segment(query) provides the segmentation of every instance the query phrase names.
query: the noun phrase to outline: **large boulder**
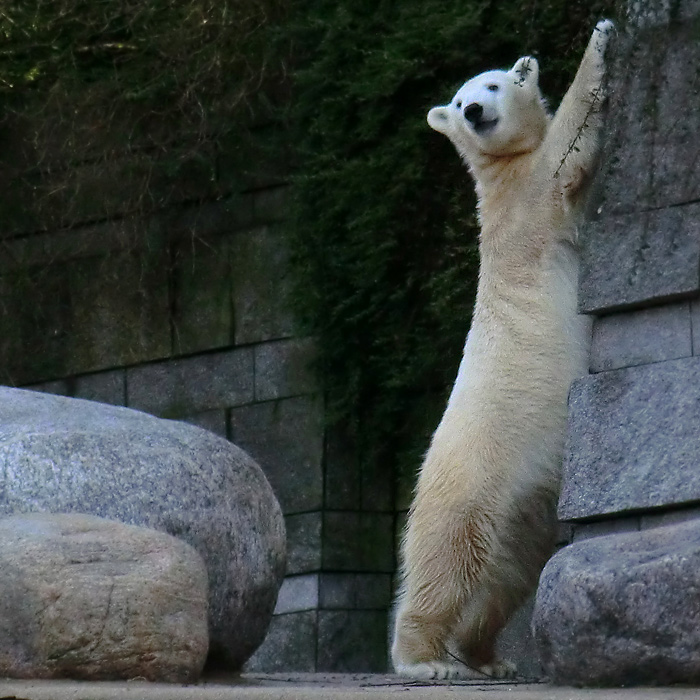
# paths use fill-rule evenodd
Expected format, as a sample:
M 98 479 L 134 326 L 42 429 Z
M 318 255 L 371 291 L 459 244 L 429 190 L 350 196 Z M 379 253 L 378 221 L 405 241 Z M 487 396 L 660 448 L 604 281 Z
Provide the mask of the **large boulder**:
M 187 544 L 165 533 L 85 515 L 71 514 L 26 514 L 0 520 L 0 677 L 45 678 L 67 677 L 90 680 L 127 679 L 141 677 L 151 681 L 194 682 L 202 671 L 208 652 L 208 589 L 206 568 L 200 556 Z
M 188 424 L 160 419 L 129 409 L 15 389 L 0 388 L 0 516 L 35 511 L 86 513 L 160 530 L 185 540 L 203 557 L 208 572 L 210 589 L 209 612 L 210 651 L 233 669 L 240 668 L 262 641 L 269 624 L 285 568 L 285 532 L 281 509 L 261 469 L 246 453 L 224 439 Z
M 700 520 L 638 532 L 600 536 L 576 543 L 560 551 L 549 561 L 541 575 L 533 618 L 534 635 L 545 671 L 554 683 L 569 685 L 611 685 L 687 683 L 700 682 Z

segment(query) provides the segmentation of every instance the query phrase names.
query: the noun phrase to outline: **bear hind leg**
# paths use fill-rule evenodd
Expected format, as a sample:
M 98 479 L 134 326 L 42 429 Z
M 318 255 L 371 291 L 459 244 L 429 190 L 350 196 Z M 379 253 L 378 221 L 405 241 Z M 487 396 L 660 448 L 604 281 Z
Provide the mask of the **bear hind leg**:
M 478 582 L 487 554 L 483 534 L 485 523 L 473 513 L 469 518 L 439 519 L 431 518 L 427 527 L 421 527 L 422 519 L 418 515 L 409 525 L 404 551 L 405 564 L 403 590 L 399 598 L 392 651 L 392 659 L 397 673 L 416 678 L 476 678 L 474 671 L 449 651 L 456 627 L 462 618 L 467 603 Z
M 513 678 L 516 674 L 517 668 L 515 664 L 507 660 L 498 658 L 496 652 L 496 643 L 499 634 L 507 622 L 512 611 L 516 608 L 517 604 L 504 606 L 502 601 L 491 594 L 482 601 L 473 600 L 467 615 L 454 632 L 457 655 L 466 664 L 487 676 L 494 678 Z

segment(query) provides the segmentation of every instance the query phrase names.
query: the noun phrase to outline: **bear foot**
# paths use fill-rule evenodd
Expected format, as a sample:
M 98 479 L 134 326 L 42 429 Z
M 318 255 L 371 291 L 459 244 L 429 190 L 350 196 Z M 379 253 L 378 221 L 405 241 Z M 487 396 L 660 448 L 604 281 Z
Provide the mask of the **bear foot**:
M 435 661 L 410 664 L 399 664 L 396 668 L 396 673 L 402 676 L 422 680 L 477 680 L 486 677 L 496 679 L 513 679 L 517 673 L 517 668 L 515 664 L 507 660 L 498 660 L 491 663 L 474 668 L 458 662 Z
M 479 667 L 478 670 L 482 673 L 494 679 L 511 679 L 515 677 L 517 673 L 517 667 L 513 662 L 506 660 L 498 660 L 491 663 Z
M 400 664 L 396 666 L 396 673 L 401 676 L 408 677 L 420 680 L 438 680 L 473 679 L 476 677 L 474 671 L 465 665 L 454 662 L 432 661 L 412 664 Z

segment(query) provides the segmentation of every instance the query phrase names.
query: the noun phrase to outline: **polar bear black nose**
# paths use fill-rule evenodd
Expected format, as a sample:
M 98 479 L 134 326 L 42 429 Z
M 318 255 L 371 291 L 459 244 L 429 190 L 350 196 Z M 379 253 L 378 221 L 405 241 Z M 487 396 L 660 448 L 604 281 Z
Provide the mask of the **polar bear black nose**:
M 476 103 L 470 103 L 464 110 L 464 115 L 467 120 L 474 124 L 480 121 L 483 114 L 483 108 L 480 104 Z

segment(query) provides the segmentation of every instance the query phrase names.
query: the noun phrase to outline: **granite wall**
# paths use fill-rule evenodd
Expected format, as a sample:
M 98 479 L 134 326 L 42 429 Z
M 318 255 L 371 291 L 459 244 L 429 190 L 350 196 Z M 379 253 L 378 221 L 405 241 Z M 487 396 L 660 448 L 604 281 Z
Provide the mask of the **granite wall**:
M 573 384 L 570 395 L 569 435 L 559 515 L 569 526 L 574 544 L 558 554 L 543 572 L 535 614 L 535 628 L 546 671 L 560 683 L 615 684 L 697 680 L 700 669 L 671 656 L 684 621 L 699 605 L 693 582 L 668 563 L 674 561 L 673 536 L 649 531 L 663 526 L 680 528 L 677 537 L 691 543 L 686 522 L 700 523 L 700 269 L 700 40 L 700 3 L 695 0 L 630 0 L 612 55 L 609 128 L 592 221 L 585 227 L 580 309 L 594 317 L 590 373 Z M 683 591 L 685 610 L 679 610 L 671 591 Z M 644 552 L 643 563 L 629 559 L 630 552 Z M 683 557 L 700 555 L 696 546 L 684 549 Z M 592 648 L 600 649 L 602 656 L 589 653 Z

